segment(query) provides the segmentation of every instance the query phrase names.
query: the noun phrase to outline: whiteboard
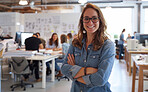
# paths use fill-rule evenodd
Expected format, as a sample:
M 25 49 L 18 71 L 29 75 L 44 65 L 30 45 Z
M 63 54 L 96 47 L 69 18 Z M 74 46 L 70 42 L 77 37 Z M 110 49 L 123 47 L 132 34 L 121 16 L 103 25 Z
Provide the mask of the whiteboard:
M 80 14 L 81 13 L 40 13 L 38 14 L 24 14 L 24 26 L 25 32 L 40 32 L 42 38 L 47 39 L 49 39 L 54 32 L 58 34 L 59 37 L 61 34 L 65 34 L 70 33 L 74 34 L 78 32 L 78 25 Z
M 81 13 L 41 13 L 35 14 L 37 13 L 32 13 L 22 14 L 14 12 L 6 13 L 0 13 L 0 26 L 2 27 L 4 36 L 6 36 L 8 34 L 13 37 L 15 37 L 15 33 L 19 31 L 24 32 L 34 32 L 32 33 L 40 32 L 42 38 L 46 39 L 45 40 L 49 39 L 54 32 L 58 34 L 59 38 L 61 34 L 63 34 L 72 33 L 73 35 L 77 33 L 78 31 L 78 25 L 80 14 Z M 20 25 L 17 25 L 17 23 L 20 23 Z

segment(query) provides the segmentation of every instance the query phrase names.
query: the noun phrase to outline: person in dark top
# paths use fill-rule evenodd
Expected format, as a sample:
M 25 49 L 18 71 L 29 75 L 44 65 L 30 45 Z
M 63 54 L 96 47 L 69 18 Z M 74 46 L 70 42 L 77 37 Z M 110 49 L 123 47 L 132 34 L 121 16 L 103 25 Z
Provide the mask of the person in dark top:
M 46 41 L 42 38 L 40 37 L 40 33 L 38 32 L 36 33 L 38 37 L 41 41 L 43 45 L 43 49 L 47 48 L 46 47 Z
M 46 47 L 46 41 L 42 38 L 40 37 L 40 33 L 38 32 L 36 33 L 38 37 L 41 41 L 43 45 L 43 49 L 47 48 Z M 46 66 L 47 66 L 46 70 L 46 74 L 47 76 L 51 74 L 51 71 L 49 62 L 46 62 Z
M 38 38 L 36 37 L 39 37 L 35 34 L 33 34 L 33 36 L 26 39 L 25 42 L 25 49 L 28 50 L 37 50 L 38 52 L 40 46 L 42 49 L 43 47 L 41 40 Z
M 25 42 L 25 48 L 27 51 L 32 50 L 30 51 L 35 50 L 39 51 L 39 49 L 43 49 L 43 46 L 40 39 L 38 39 L 36 34 L 33 34 L 33 36 L 26 39 Z M 37 82 L 41 81 L 41 78 L 39 76 L 39 61 L 37 60 L 33 60 L 32 64 L 30 64 L 30 61 L 28 61 L 30 65 L 30 69 L 33 71 L 35 68 L 35 72 L 34 70 L 35 74 L 35 77 Z M 29 75 L 24 75 L 26 81 L 29 77 Z
M 133 36 L 130 38 L 135 39 L 135 34 L 138 32 L 135 31 Z

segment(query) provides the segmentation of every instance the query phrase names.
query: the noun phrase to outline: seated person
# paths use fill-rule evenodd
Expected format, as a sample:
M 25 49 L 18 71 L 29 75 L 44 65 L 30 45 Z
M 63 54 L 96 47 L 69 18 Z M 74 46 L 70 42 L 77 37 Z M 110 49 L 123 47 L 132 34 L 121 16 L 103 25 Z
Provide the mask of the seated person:
M 128 36 L 126 39 L 127 40 L 128 39 L 132 39 L 132 38 L 129 33 Z
M 33 36 L 26 39 L 25 42 L 25 48 L 27 51 L 31 50 L 31 51 L 35 50 L 39 51 L 39 49 L 43 49 L 43 46 L 40 39 L 38 39 L 36 34 L 33 34 Z M 30 65 L 30 69 L 33 71 L 35 68 L 35 77 L 37 82 L 41 81 L 41 78 L 39 76 L 39 61 L 37 60 L 33 60 L 32 64 L 30 64 L 30 61 L 28 61 Z M 29 78 L 29 75 L 24 75 L 25 80 Z
M 46 50 L 51 50 L 51 49 L 55 51 L 56 50 L 60 50 L 59 41 L 57 33 L 53 33 L 51 38 L 47 41 L 46 46 Z M 51 71 L 49 63 L 50 61 L 46 63 L 47 69 L 46 75 L 47 74 L 48 76 L 51 72 Z
M 130 38 L 135 39 L 135 34 L 138 32 L 135 31 L 133 36 Z
M 46 41 L 42 38 L 40 37 L 40 33 L 38 32 L 36 33 L 38 37 L 41 41 L 43 45 L 43 49 L 45 49 L 46 45 Z M 49 64 L 50 63 L 46 62 L 46 67 L 47 65 L 46 72 L 47 77 L 49 74 L 51 74 L 51 70 L 49 66 Z M 41 62 L 41 61 L 40 60 L 40 62 Z
M 57 33 L 53 33 L 51 38 L 47 41 L 46 48 L 48 50 L 52 50 L 50 49 L 55 50 L 60 50 L 59 41 Z
M 72 44 L 72 41 L 73 37 L 72 39 L 72 35 L 73 34 L 69 33 L 67 35 L 67 43 Z
M 57 73 L 56 77 L 60 77 L 64 75 L 62 74 L 60 68 L 57 63 L 63 63 L 63 59 L 68 50 L 70 45 L 67 43 L 67 36 L 63 34 L 62 34 L 60 38 L 61 40 L 62 48 L 62 52 L 59 53 L 64 55 L 59 59 L 56 59 L 55 62 L 55 68 L 57 72 L 58 70 L 58 75 Z

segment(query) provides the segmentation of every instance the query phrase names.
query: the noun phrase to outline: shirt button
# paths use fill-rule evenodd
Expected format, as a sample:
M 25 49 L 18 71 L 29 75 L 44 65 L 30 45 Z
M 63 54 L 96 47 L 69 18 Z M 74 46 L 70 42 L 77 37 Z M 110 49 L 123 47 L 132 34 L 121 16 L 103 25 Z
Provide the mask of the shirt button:
M 86 62 L 86 60 L 83 61 Z

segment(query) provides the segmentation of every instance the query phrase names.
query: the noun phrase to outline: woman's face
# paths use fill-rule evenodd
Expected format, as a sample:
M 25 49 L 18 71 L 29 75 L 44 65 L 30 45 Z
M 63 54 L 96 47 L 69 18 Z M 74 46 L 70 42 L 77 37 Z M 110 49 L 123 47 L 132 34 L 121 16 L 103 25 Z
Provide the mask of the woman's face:
M 58 37 L 57 35 L 53 35 L 53 41 L 56 41 Z
M 97 13 L 94 9 L 90 8 L 86 9 L 86 10 L 83 15 L 83 25 L 85 29 L 87 32 L 87 34 L 92 34 L 97 31 L 97 30 L 99 27 L 99 18 L 97 17 L 99 17 Z M 91 19 L 90 20 L 90 18 L 91 18 Z M 93 21 L 92 22 L 92 20 L 93 20 Z

